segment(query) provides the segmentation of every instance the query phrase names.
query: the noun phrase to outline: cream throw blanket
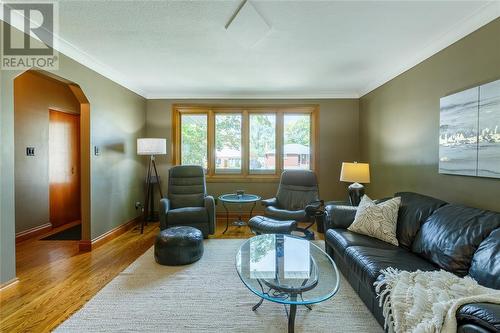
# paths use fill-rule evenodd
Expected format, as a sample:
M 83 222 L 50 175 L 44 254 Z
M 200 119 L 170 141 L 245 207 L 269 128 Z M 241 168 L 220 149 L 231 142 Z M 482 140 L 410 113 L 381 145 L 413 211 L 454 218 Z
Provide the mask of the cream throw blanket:
M 479 302 L 500 303 L 500 291 L 480 286 L 476 281 L 469 277 L 461 278 L 444 270 L 427 272 L 419 271 L 414 272 L 400 271 L 393 268 L 389 268 L 380 272 L 385 276 L 384 281 L 375 282 L 376 291 L 380 299 L 380 304 L 383 308 L 383 313 L 385 320 L 385 327 L 390 333 L 394 332 L 401 333 L 405 332 L 420 333 L 428 332 L 455 333 L 457 329 L 456 310 L 463 304 Z

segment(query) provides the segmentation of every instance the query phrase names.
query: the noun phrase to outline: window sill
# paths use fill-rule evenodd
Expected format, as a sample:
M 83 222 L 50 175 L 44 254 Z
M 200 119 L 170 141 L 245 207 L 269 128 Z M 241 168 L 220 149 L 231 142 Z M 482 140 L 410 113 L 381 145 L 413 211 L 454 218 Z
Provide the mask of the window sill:
M 279 175 L 249 175 L 245 176 L 241 175 L 210 175 L 212 176 L 207 175 L 206 178 L 207 183 L 248 183 L 252 182 L 265 183 L 279 183 L 280 177 Z

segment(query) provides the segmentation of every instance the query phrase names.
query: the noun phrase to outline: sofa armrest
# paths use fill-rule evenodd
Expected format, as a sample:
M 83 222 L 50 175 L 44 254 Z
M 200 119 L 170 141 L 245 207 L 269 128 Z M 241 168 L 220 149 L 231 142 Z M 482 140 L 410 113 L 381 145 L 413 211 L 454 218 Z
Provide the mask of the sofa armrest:
M 265 199 L 261 200 L 261 204 L 266 207 L 273 206 L 277 206 L 277 199 L 275 198 L 271 198 L 269 199 Z
M 160 214 L 160 230 L 163 230 L 167 228 L 167 218 L 168 212 L 170 208 L 170 203 L 169 199 L 165 198 L 162 198 L 160 201 L 159 216 Z
M 215 215 L 215 200 L 213 196 L 207 195 L 209 196 L 205 196 L 204 201 L 204 206 L 207 210 L 209 222 L 209 234 L 214 234 L 215 232 L 215 220 L 216 222 Z
M 458 309 L 456 313 L 457 321 L 458 325 L 471 325 L 478 326 L 489 331 L 496 332 L 500 331 L 500 304 L 486 303 L 473 303 L 469 304 L 465 304 Z
M 356 213 L 357 207 L 353 206 L 343 205 L 327 205 L 325 208 L 325 212 L 326 212 L 324 221 L 325 233 L 328 229 L 337 228 L 341 228 L 346 229 L 350 226 L 354 219 Z

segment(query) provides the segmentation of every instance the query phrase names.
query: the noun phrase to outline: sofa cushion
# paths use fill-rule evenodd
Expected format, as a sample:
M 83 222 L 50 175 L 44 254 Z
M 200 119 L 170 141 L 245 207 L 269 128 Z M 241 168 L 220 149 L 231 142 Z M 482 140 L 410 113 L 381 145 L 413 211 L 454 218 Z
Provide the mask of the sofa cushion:
M 460 276 L 464 276 L 468 273 L 472 258 L 479 245 L 492 231 L 500 226 L 500 213 L 492 212 L 456 204 L 451 204 L 442 207 L 435 211 L 422 226 L 416 237 L 412 246 L 412 251 L 429 260 L 443 269 L 454 273 Z
M 207 223 L 208 219 L 208 215 L 207 210 L 203 207 L 186 207 L 184 208 L 180 208 L 169 210 L 167 214 L 167 221 L 168 225 L 185 225 L 188 223 L 189 225 L 199 223 Z
M 479 246 L 472 259 L 472 262 L 469 271 L 469 275 L 473 278 L 480 284 L 489 288 L 500 289 L 500 227 L 492 232 Z
M 377 204 L 370 199 L 367 195 L 364 195 L 357 209 L 354 221 L 348 228 L 348 230 L 376 238 L 398 246 L 398 241 L 396 237 L 396 231 L 398 211 L 401 200 L 399 197 L 396 197 L 381 203 Z
M 387 249 L 391 249 L 395 247 L 388 243 L 372 237 L 356 233 L 343 229 L 330 229 L 326 231 L 325 237 L 327 244 L 331 246 L 343 259 L 346 249 L 351 246 L 359 246 L 376 248 Z
M 397 237 L 400 246 L 411 250 L 412 243 L 422 224 L 435 210 L 447 204 L 447 203 L 441 200 L 420 194 L 411 192 L 399 192 L 394 195 L 401 198 L 401 202 L 398 215 L 397 230 Z
M 379 275 L 381 270 L 391 267 L 402 270 L 411 271 L 421 270 L 426 271 L 437 270 L 436 266 L 412 253 L 400 247 L 392 246 L 389 248 L 377 248 L 361 246 L 350 246 L 345 252 L 345 260 L 350 263 L 352 269 L 358 276 L 361 281 L 373 287 L 373 284 Z
M 470 304 L 466 304 L 462 306 L 458 309 L 456 313 L 457 321 L 460 324 L 473 324 L 479 326 L 488 330 L 492 332 L 500 332 L 500 305 L 488 303 L 472 303 Z

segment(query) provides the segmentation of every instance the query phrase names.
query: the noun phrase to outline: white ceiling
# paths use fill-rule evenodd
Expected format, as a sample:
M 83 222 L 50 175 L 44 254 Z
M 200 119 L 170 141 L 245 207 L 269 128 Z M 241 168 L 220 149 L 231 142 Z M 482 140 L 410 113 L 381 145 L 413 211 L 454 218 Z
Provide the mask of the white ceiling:
M 243 0 L 187 1 L 68 1 L 59 2 L 61 49 L 64 53 L 147 98 L 305 98 L 358 97 L 370 91 L 500 15 L 500 1 L 287 1 L 249 0 L 271 29 L 254 45 L 249 47 L 227 32 L 225 27 Z

